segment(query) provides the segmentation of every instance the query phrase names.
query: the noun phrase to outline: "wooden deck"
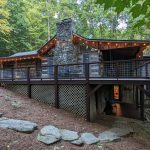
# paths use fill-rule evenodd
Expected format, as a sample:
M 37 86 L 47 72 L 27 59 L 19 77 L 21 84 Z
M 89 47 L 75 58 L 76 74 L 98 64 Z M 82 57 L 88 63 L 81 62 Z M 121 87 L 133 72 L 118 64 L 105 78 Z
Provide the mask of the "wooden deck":
M 144 60 L 121 61 L 111 62 L 104 62 L 81 64 L 61 65 L 41 66 L 37 68 L 25 67 L 27 68 L 18 68 L 0 69 L 0 84 L 5 86 L 6 85 L 24 86 L 25 84 L 26 88 L 28 97 L 32 98 L 32 87 L 39 85 L 49 86 L 53 85 L 54 89 L 55 108 L 59 108 L 59 97 L 58 95 L 59 91 L 59 87 L 64 86 L 69 86 L 73 85 L 78 86 L 84 86 L 85 90 L 86 112 L 86 119 L 90 122 L 90 98 L 89 93 L 94 93 L 98 89 L 100 85 L 113 84 L 132 84 L 137 86 L 135 87 L 140 87 L 140 99 L 141 111 L 140 116 L 144 121 L 144 91 L 145 93 L 144 85 L 150 84 L 150 59 Z M 93 71 L 94 66 L 96 70 Z M 90 86 L 94 84 L 97 86 Z
M 101 78 L 97 79 L 93 78 L 89 78 L 89 80 L 88 81 L 85 79 L 71 79 L 67 78 L 69 79 L 58 79 L 57 82 L 59 84 L 86 84 L 87 82 L 90 84 L 137 84 L 141 85 L 146 84 L 150 84 L 150 79 L 136 78 Z M 0 79 L 0 83 L 15 84 L 30 84 L 28 83 L 33 84 L 55 84 L 55 80 L 53 79 L 45 79 L 41 78 L 43 79 L 30 79 L 30 83 L 27 79 L 13 79 L 15 80 L 8 79 Z
M 150 82 L 150 59 L 145 59 L 141 60 L 135 60 L 113 61 L 107 61 L 91 63 L 79 64 L 56 65 L 46 66 L 41 66 L 37 68 L 28 67 L 20 68 L 12 68 L 0 69 L 0 82 L 3 83 L 24 84 L 34 83 L 43 84 L 57 84 L 55 83 L 62 84 L 95 84 L 149 84 Z

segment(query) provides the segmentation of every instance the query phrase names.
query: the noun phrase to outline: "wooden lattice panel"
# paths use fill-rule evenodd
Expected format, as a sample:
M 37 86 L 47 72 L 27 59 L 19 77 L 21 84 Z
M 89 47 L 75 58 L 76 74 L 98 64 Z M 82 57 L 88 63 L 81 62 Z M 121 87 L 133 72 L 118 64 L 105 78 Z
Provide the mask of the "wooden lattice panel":
M 59 104 L 60 108 L 70 111 L 74 113 L 83 117 L 86 117 L 86 93 L 85 86 L 83 85 L 60 85 L 59 88 Z
M 31 88 L 31 96 L 33 99 L 37 99 L 39 101 L 43 101 L 41 102 L 47 103 L 53 106 L 54 106 L 55 102 L 55 89 L 53 85 L 32 85 Z
M 6 88 L 12 91 L 20 94 L 26 96 L 28 96 L 28 85 L 18 85 L 8 84 L 10 85 L 6 85 Z

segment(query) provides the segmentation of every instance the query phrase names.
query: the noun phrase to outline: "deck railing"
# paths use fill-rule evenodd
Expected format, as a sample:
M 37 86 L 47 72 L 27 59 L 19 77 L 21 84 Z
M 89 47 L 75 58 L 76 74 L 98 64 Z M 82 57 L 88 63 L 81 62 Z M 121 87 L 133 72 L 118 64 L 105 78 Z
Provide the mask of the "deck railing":
M 146 79 L 150 78 L 150 59 L 145 59 L 141 60 L 132 60 L 112 61 L 106 61 L 89 63 L 77 64 L 57 65 L 44 66 L 36 67 L 13 68 L 5 69 L 0 69 L 0 80 L 9 80 L 13 81 L 22 80 L 57 80 L 78 80 L 101 79 L 103 78 L 108 79 L 112 78 L 116 79 L 125 78 L 139 78 Z

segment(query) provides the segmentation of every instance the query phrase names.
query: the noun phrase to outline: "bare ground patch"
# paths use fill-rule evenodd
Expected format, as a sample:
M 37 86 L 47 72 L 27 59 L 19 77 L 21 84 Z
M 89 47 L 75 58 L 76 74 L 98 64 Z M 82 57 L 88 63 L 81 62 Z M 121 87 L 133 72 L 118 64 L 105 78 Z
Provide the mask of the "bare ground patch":
M 34 122 L 38 124 L 38 130 L 37 130 L 31 134 L 26 134 L 4 129 L 0 129 L 0 150 L 55 150 L 61 149 L 64 150 L 99 150 L 98 145 L 86 145 L 79 147 L 73 145 L 68 142 L 62 141 L 54 144 L 50 146 L 48 146 L 36 140 L 39 131 L 43 126 L 51 124 L 59 128 L 63 128 L 80 132 L 92 132 L 96 135 L 101 132 L 107 130 L 113 124 L 114 120 L 112 117 L 108 118 L 103 118 L 97 123 L 89 123 L 84 119 L 71 113 L 65 111 L 60 109 L 57 109 L 41 102 L 39 102 L 33 99 L 30 99 L 4 89 L 0 88 L 0 113 L 4 113 L 4 117 L 27 120 Z M 150 137 L 144 137 L 147 131 L 142 133 L 140 128 L 141 135 L 135 134 L 129 137 L 123 138 L 121 141 L 104 144 L 104 150 L 136 150 L 140 149 L 141 150 L 148 149 L 149 145 L 148 138 Z M 7 95 L 12 99 L 21 102 L 21 108 L 15 108 L 12 106 L 10 101 L 4 100 Z M 137 125 L 137 130 L 142 126 Z

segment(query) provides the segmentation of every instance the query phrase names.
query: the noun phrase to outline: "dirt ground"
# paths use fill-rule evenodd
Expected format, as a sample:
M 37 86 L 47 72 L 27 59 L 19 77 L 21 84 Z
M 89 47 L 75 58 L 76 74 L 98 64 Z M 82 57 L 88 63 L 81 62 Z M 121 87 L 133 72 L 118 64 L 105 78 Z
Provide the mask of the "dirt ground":
M 80 147 L 72 145 L 68 142 L 62 141 L 49 146 L 37 141 L 37 135 L 39 131 L 43 126 L 51 124 L 59 128 L 63 128 L 80 132 L 80 133 L 85 132 L 92 132 L 96 135 L 110 128 L 114 122 L 114 120 L 119 119 L 116 117 L 104 117 L 99 118 L 98 122 L 94 123 L 89 123 L 84 119 L 63 110 L 54 108 L 44 103 L 40 102 L 36 100 L 27 98 L 12 92 L 5 89 L 0 88 L 0 113 L 4 113 L 4 117 L 12 118 L 17 119 L 22 119 L 34 122 L 38 124 L 38 129 L 33 132 L 32 134 L 28 134 L 16 132 L 12 130 L 6 129 L 0 129 L 0 150 L 101 150 L 150 150 L 150 126 L 139 121 L 131 121 L 136 133 L 127 137 L 122 138 L 121 141 L 112 142 L 112 143 L 103 144 L 102 148 L 99 148 L 98 144 L 96 145 L 85 145 Z M 16 100 L 21 102 L 21 108 L 13 108 L 10 101 L 6 101 L 5 98 L 6 96 L 11 97 L 12 100 Z

